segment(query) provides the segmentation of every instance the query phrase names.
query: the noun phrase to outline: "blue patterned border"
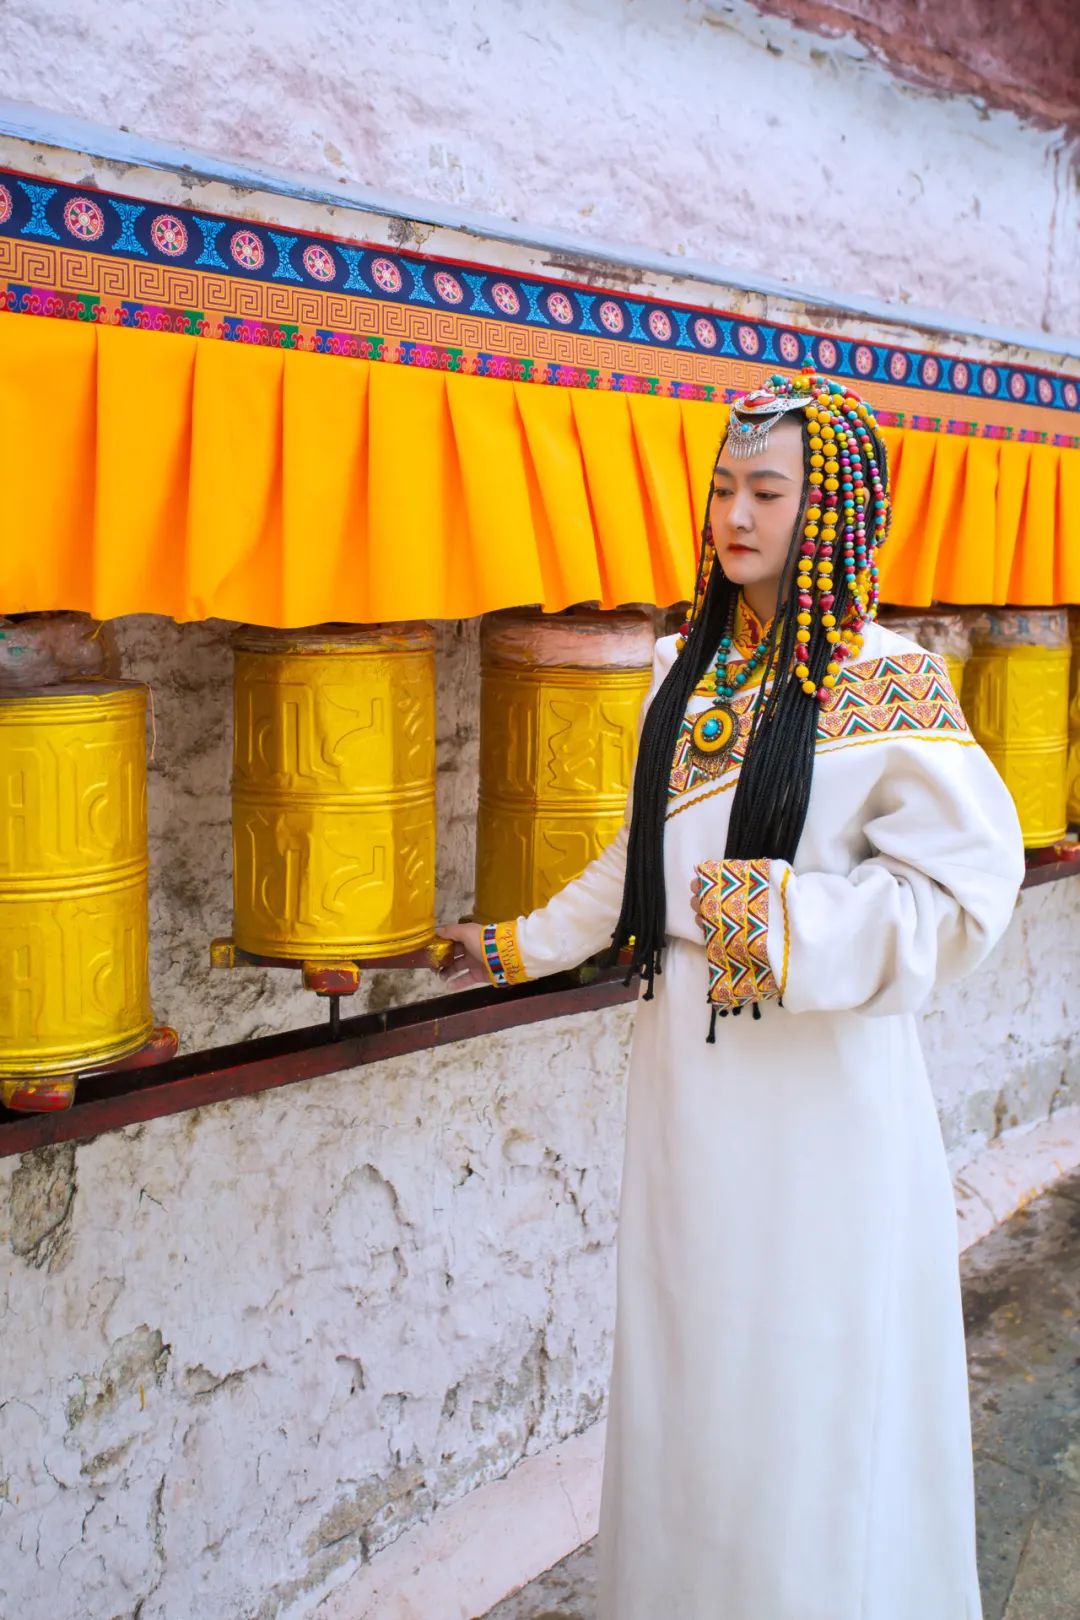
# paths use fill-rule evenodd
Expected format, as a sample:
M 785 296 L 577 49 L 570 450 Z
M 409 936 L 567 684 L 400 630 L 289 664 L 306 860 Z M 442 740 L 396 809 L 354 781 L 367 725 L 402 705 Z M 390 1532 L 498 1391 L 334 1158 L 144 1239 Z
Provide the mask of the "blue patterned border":
M 719 359 L 724 357 L 792 369 L 808 361 L 823 371 L 869 385 L 881 383 L 925 393 L 927 414 L 911 423 L 940 431 L 985 431 L 934 411 L 934 396 L 997 401 L 1074 415 L 1080 411 L 1080 389 L 1075 379 L 1047 371 L 950 358 L 923 351 L 846 338 L 546 279 L 278 229 L 256 222 L 151 203 L 0 171 L 0 237 L 223 276 L 256 286 L 301 289 L 393 305 L 426 306 L 549 332 L 612 338 L 654 351 L 671 350 Z M 478 369 L 493 375 L 528 375 L 529 361 L 480 354 Z M 36 288 L 7 288 L 8 308 L 32 308 Z M 613 372 L 605 386 L 641 389 L 642 379 Z M 250 339 L 251 321 L 234 321 L 221 336 Z M 717 397 L 712 391 L 672 382 L 670 392 Z M 296 327 L 279 324 L 280 342 L 295 341 Z M 597 380 L 586 371 L 573 380 L 595 386 Z M 1021 430 L 1016 437 L 1043 438 L 1044 434 Z M 200 330 L 198 311 L 188 329 Z

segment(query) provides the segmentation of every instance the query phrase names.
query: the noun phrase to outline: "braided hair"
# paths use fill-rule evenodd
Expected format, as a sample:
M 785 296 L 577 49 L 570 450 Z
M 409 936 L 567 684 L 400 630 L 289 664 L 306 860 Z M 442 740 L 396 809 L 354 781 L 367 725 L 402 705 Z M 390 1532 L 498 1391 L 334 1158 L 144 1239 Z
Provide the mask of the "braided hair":
M 808 642 L 797 642 L 796 579 L 806 547 L 807 511 L 821 487 L 812 488 L 812 438 L 817 429 L 803 412 L 800 417 L 803 443 L 803 492 L 784 567 L 745 750 L 732 804 L 724 856 L 730 859 L 794 859 L 806 819 L 815 759 L 818 705 L 804 694 L 821 689 L 837 644 L 821 614 L 813 618 Z M 636 763 L 623 899 L 609 958 L 613 962 L 624 945 L 632 948 L 627 983 L 636 971 L 645 981 L 645 1000 L 653 996 L 655 976 L 661 974 L 666 928 L 666 900 L 663 850 L 671 764 L 691 695 L 714 659 L 726 629 L 731 624 L 740 588 L 726 577 L 713 549 L 707 498 L 693 607 L 683 645 L 646 713 Z M 870 581 L 867 602 L 848 571 L 833 583 L 830 620 L 860 627 L 876 608 L 876 572 L 868 546 L 863 581 Z M 875 429 L 860 433 L 858 444 L 875 491 L 882 492 L 875 538 L 884 538 L 888 518 L 887 465 L 884 443 Z M 808 671 L 805 680 L 795 676 L 795 662 Z M 722 453 L 732 429 L 730 424 L 717 455 Z M 813 377 L 812 385 L 829 388 L 822 378 Z

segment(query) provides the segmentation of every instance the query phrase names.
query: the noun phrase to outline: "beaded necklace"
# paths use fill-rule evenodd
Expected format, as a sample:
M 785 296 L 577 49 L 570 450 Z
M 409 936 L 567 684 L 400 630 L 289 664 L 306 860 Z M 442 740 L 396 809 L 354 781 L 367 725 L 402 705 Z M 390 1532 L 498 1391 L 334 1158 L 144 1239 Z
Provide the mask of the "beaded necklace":
M 755 648 L 732 677 L 728 672 L 728 659 L 731 649 L 735 645 L 739 605 L 737 599 L 728 626 L 719 643 L 711 671 L 705 680 L 711 684 L 712 703 L 694 722 L 691 733 L 691 744 L 699 754 L 715 761 L 715 756 L 729 747 L 734 740 L 736 729 L 735 719 L 731 704 L 733 699 L 747 684 L 765 661 L 771 636 L 771 626 L 766 627 Z

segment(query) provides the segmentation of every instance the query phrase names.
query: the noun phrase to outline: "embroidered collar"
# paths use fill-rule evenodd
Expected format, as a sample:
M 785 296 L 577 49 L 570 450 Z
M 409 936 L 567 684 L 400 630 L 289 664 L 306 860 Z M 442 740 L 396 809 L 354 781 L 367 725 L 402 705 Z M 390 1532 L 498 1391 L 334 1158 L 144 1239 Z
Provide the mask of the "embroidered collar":
M 763 625 L 746 602 L 744 597 L 740 594 L 736 607 L 732 652 L 734 656 L 744 660 L 750 656 L 764 638 L 769 634 L 773 622 L 772 617 Z

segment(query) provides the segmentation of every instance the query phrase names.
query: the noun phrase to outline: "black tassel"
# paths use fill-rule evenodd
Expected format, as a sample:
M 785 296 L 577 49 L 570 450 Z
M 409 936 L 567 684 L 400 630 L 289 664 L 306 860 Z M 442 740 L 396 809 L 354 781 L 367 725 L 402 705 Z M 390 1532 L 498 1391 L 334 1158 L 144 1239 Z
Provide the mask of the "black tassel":
M 732 1010 L 732 1016 L 740 1016 L 743 1009 L 741 1005 L 736 1005 Z
M 760 1020 L 762 1016 L 760 1004 L 756 1002 L 753 1005 L 753 1016 L 754 1020 Z
M 715 1044 L 716 1040 L 716 1025 L 718 1013 L 718 1008 L 714 1005 L 711 1012 L 708 1034 L 706 1038 L 707 1044 Z

